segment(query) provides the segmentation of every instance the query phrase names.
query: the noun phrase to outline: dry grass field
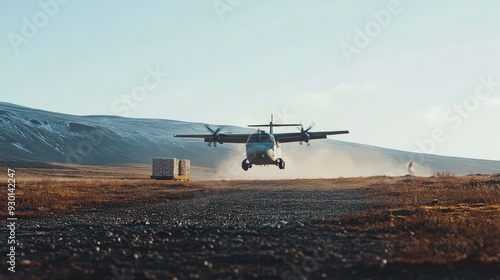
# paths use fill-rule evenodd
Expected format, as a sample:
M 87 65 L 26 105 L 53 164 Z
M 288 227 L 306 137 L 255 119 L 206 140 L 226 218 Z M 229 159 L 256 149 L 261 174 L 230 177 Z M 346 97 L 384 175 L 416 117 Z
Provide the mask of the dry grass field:
M 455 176 L 449 173 L 438 173 L 431 177 L 377 177 L 247 181 L 193 181 L 185 182 L 157 181 L 148 179 L 151 171 L 148 165 L 136 165 L 127 167 L 96 167 L 69 166 L 56 169 L 16 168 L 16 190 L 17 216 L 26 219 L 37 219 L 48 215 L 70 213 L 107 208 L 117 208 L 132 204 L 137 201 L 157 201 L 188 197 L 196 192 L 213 192 L 227 189 L 249 191 L 258 185 L 260 189 L 295 190 L 302 192 L 327 191 L 350 188 L 360 191 L 371 206 L 365 211 L 352 211 L 346 215 L 312 221 L 312 226 L 320 230 L 343 230 L 396 244 L 391 252 L 391 263 L 404 267 L 414 265 L 477 266 L 495 271 L 500 265 L 500 175 Z M 6 200 L 1 200 L 1 208 L 6 210 Z M 200 168 L 199 173 L 206 172 Z
M 126 204 L 135 201 L 149 200 L 154 201 L 176 196 L 181 196 L 187 193 L 200 190 L 200 184 L 194 184 L 187 182 L 182 183 L 170 181 L 160 181 L 148 179 L 151 174 L 151 166 L 141 164 L 117 167 L 99 166 L 59 165 L 55 168 L 28 168 L 24 167 L 14 168 L 16 175 L 16 200 L 20 211 L 16 211 L 19 217 L 38 216 L 95 208 L 100 207 L 104 204 L 111 205 Z M 203 175 L 207 170 L 194 167 L 197 173 Z M 1 200 L 0 205 L 2 209 L 6 209 L 6 200 Z M 0 216 L 6 215 L 3 212 Z
M 16 174 L 16 199 L 19 209 L 17 213 L 20 217 L 39 216 L 50 214 L 92 209 L 106 205 L 117 205 L 131 203 L 135 201 L 154 201 L 182 196 L 201 190 L 208 192 L 223 189 L 252 189 L 257 184 L 276 189 L 288 189 L 293 188 L 313 190 L 318 189 L 330 189 L 334 187 L 360 187 L 397 184 L 397 180 L 386 177 L 373 177 L 326 179 L 265 180 L 252 181 L 248 180 L 234 180 L 228 181 L 202 180 L 211 176 L 212 172 L 206 168 L 193 167 L 194 180 L 187 182 L 179 182 L 163 180 L 150 180 L 151 166 L 144 164 L 117 167 L 101 166 L 57 165 L 59 168 L 15 168 Z M 6 201 L 0 201 L 2 209 L 6 208 Z
M 375 199 L 384 202 L 380 206 L 365 212 L 351 214 L 345 217 L 338 218 L 333 224 L 343 224 L 346 228 L 363 232 L 376 232 L 383 238 L 397 242 L 405 245 L 396 259 L 405 263 L 449 264 L 462 262 L 500 265 L 500 176 L 478 175 L 474 176 L 456 177 L 448 173 L 438 174 L 428 178 L 407 177 L 395 179 L 396 184 L 378 184 L 365 189 L 368 194 Z

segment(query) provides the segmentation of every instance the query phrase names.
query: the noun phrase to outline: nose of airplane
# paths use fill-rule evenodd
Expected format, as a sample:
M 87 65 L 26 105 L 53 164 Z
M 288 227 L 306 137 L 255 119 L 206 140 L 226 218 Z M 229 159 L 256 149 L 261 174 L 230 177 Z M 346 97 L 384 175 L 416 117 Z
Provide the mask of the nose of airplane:
M 252 148 L 247 148 L 247 153 L 246 151 L 247 157 L 247 159 L 250 161 L 252 161 L 257 157 L 257 153 L 256 149 Z
M 247 149 L 247 158 L 250 162 L 251 161 L 256 158 L 274 158 L 274 152 L 272 148 L 264 147 L 253 147 Z

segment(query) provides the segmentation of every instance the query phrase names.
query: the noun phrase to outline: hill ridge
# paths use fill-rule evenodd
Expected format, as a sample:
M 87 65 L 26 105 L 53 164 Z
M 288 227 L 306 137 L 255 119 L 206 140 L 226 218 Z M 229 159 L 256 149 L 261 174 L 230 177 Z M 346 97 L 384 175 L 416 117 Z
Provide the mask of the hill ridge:
M 175 157 L 191 159 L 194 166 L 228 168 L 228 160 L 232 169 L 236 170 L 244 156 L 244 145 L 230 144 L 219 145 L 215 148 L 210 148 L 199 139 L 187 139 L 173 138 L 174 134 L 187 134 L 208 133 L 204 124 L 163 119 L 128 118 L 126 117 L 99 115 L 79 116 L 36 109 L 0 101 L 0 143 L 3 148 L 0 152 L 0 161 L 28 161 L 98 165 L 116 165 L 132 163 L 150 163 L 152 157 Z M 498 173 L 500 169 L 500 161 L 483 160 L 444 156 L 420 154 L 373 146 L 329 139 L 313 141 L 311 147 L 304 147 L 294 143 L 284 144 L 284 152 L 290 161 L 286 168 L 294 165 L 298 168 L 314 170 L 315 165 L 327 165 L 331 171 L 324 171 L 335 176 L 378 175 L 401 175 L 406 173 L 407 164 L 411 161 L 415 161 L 424 175 L 437 171 L 449 171 L 459 174 L 482 173 Z M 235 133 L 252 133 L 254 129 L 223 125 L 223 130 Z M 351 168 L 346 172 L 346 164 Z M 274 167 L 267 167 L 275 172 Z

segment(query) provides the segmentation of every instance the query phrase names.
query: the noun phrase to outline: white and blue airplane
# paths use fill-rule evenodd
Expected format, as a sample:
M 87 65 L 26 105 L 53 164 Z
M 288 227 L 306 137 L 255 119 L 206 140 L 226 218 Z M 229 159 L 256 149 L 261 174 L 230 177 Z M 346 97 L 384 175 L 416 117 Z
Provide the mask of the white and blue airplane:
M 246 144 L 246 157 L 242 162 L 242 168 L 246 171 L 254 165 L 276 165 L 281 169 L 285 169 L 285 163 L 282 158 L 282 143 L 297 142 L 305 142 L 309 146 L 309 140 L 324 139 L 329 135 L 348 134 L 348 130 L 336 131 L 308 132 L 313 127 L 311 126 L 304 130 L 302 124 L 274 124 L 272 114 L 270 124 L 256 125 L 248 125 L 248 127 L 269 127 L 269 133 L 259 129 L 257 133 L 249 134 L 230 134 L 220 133 L 221 128 L 214 130 L 207 125 L 205 126 L 212 134 L 175 135 L 173 137 L 198 138 L 203 138 L 204 142 L 208 142 L 210 147 L 213 142 L 215 148 L 218 142 L 220 144 L 229 143 L 241 143 Z M 300 128 L 300 132 L 280 133 L 273 133 L 273 127 L 282 127 L 284 126 L 294 126 Z

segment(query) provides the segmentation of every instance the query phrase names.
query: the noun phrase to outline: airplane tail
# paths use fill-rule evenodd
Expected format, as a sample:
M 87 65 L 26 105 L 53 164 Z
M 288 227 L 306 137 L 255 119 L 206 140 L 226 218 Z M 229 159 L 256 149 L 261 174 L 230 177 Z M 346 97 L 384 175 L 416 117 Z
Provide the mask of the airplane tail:
M 273 132 L 273 127 L 279 127 L 292 126 L 296 127 L 298 126 L 302 126 L 302 124 L 274 124 L 273 121 L 273 116 L 271 113 L 271 120 L 269 124 L 250 125 L 247 126 L 250 127 L 269 127 L 270 131 L 270 134 L 274 133 Z

